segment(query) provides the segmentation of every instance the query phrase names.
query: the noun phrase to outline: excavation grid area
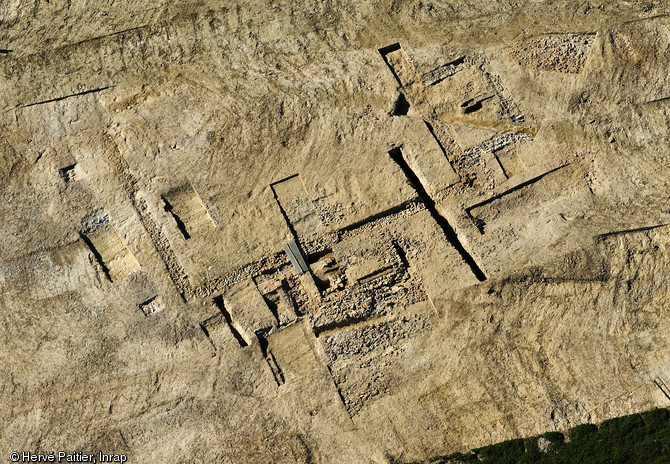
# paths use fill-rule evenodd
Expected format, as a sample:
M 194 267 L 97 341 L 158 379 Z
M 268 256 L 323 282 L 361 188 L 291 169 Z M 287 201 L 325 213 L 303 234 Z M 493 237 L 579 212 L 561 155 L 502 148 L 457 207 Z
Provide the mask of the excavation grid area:
M 440 228 L 441 228 L 447 240 L 458 252 L 464 261 L 468 264 L 476 278 L 480 281 L 486 281 L 486 276 L 474 259 L 464 247 L 458 238 L 457 234 L 445 218 L 436 209 L 435 201 L 431 198 L 415 173 L 410 167 L 404 157 L 401 148 L 397 147 L 388 152 L 391 158 L 402 170 L 410 183 L 425 204 L 427 209 Z

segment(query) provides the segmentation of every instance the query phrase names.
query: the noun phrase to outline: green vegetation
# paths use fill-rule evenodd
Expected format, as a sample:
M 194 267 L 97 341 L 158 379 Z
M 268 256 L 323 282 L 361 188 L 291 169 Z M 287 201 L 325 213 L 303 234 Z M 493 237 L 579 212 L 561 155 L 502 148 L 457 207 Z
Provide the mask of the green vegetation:
M 534 437 L 510 440 L 476 449 L 466 454 L 458 453 L 430 458 L 428 462 L 436 464 L 463 464 L 478 463 L 501 464 L 575 464 L 666 464 L 670 462 L 670 416 L 667 409 L 655 409 L 644 413 L 620 417 L 603 422 L 599 427 L 593 424 L 584 424 L 569 429 L 568 440 L 559 432 L 550 432 Z

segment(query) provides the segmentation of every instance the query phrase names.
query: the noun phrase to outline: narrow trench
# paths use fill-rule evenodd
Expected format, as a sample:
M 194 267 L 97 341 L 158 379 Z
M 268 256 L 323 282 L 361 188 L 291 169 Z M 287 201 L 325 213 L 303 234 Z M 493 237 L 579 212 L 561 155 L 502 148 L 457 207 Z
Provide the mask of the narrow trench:
M 665 384 L 666 383 L 661 380 L 657 378 L 653 381 L 663 394 L 664 396 L 670 400 L 670 396 L 666 386 Z
M 186 226 L 179 216 L 175 213 L 171 204 L 164 198 L 163 198 L 165 205 L 165 210 L 169 212 L 173 217 L 176 222 L 178 228 L 186 240 L 190 239 L 190 235 L 187 230 Z
M 568 164 L 564 164 L 559 166 L 532 178 L 520 183 L 509 189 L 499 194 L 489 198 L 481 202 L 471 206 L 466 209 L 466 213 L 472 216 L 471 211 L 475 209 L 493 202 L 516 191 L 533 184 L 539 181 L 544 177 L 570 165 Z
M 397 50 L 401 49 L 400 43 L 395 43 L 388 46 L 383 47 L 378 50 L 382 57 L 384 61 L 388 67 L 398 83 L 402 86 L 403 84 L 393 67 L 388 60 L 386 56 L 387 54 Z
M 389 265 L 365 275 L 357 279 L 358 283 L 363 284 L 369 283 L 371 281 L 377 278 L 388 274 L 394 270 L 393 266 Z
M 360 315 L 357 316 L 325 324 L 314 328 L 314 333 L 317 338 L 323 334 L 328 332 L 332 332 L 340 329 L 351 328 L 360 324 L 371 325 L 385 320 L 385 316 L 380 316 Z
M 391 243 L 401 262 L 401 263 L 405 269 L 409 269 L 409 262 L 408 262 L 406 254 L 404 250 L 399 243 L 395 240 L 394 239 Z
M 104 273 L 108 280 L 112 281 L 109 268 L 107 267 L 98 251 L 88 237 L 82 232 L 80 232 L 80 236 L 89 248 L 93 255 L 100 265 Z
M 459 253 L 464 261 L 468 264 L 476 278 L 480 281 L 485 281 L 486 277 L 484 273 L 461 243 L 455 231 L 444 217 L 440 215 L 436 208 L 434 200 L 428 194 L 415 173 L 408 165 L 403 156 L 400 148 L 394 148 L 388 152 L 392 160 L 395 161 L 405 174 L 408 180 L 425 204 L 427 209 L 433 218 L 442 230 L 447 240 Z
M 298 235 L 281 203 L 275 190 L 274 185 L 294 177 L 298 176 L 298 173 L 288 178 L 271 184 L 270 185 L 271 189 L 275 200 L 286 223 L 288 228 L 296 243 L 298 244 L 300 243 Z
M 385 218 L 392 215 L 397 214 L 407 209 L 416 203 L 412 200 L 411 200 L 390 208 L 379 213 L 373 215 L 349 225 L 345 226 L 338 230 L 339 233 L 341 233 L 353 231 L 361 227 L 374 222 L 380 219 Z
M 267 334 L 264 332 L 256 332 L 257 339 L 258 339 L 261 352 L 272 373 L 277 386 L 282 386 L 285 382 L 285 378 L 282 370 L 278 364 L 273 354 L 269 348 L 267 338 Z
M 261 296 L 264 300 L 270 311 L 278 324 L 280 324 L 280 321 L 278 311 L 278 306 L 276 302 L 264 295 Z
M 446 150 L 442 144 L 439 137 L 436 135 L 434 127 L 428 121 L 424 121 L 425 124 L 431 134 L 443 153 L 446 158 Z
M 300 243 L 299 241 L 298 234 L 293 227 L 293 225 L 288 217 L 288 215 L 282 206 L 273 186 L 272 193 L 273 193 L 278 206 L 279 206 L 279 210 L 284 217 L 284 221 L 286 221 L 286 225 L 288 229 L 296 243 Z
M 272 352 L 268 350 L 268 356 L 266 359 L 275 378 L 276 383 L 280 386 L 285 383 L 285 378 L 282 370 L 277 363 L 275 358 Z
M 291 287 L 286 279 L 282 279 L 281 283 L 281 287 L 283 291 L 286 298 L 288 304 L 290 308 L 293 308 L 294 313 L 299 317 L 304 316 L 305 312 L 301 311 L 300 306 L 296 300 L 291 293 L 292 289 Z
M 231 315 L 229 314 L 224 305 L 223 298 L 218 296 L 215 300 L 216 307 L 218 307 L 224 318 L 229 327 L 230 331 L 241 347 L 246 347 L 249 345 L 238 330 L 237 330 L 232 321 Z
M 114 86 L 108 86 L 100 88 L 92 89 L 72 94 L 43 101 L 35 102 L 23 105 L 24 108 L 33 106 L 55 102 L 63 100 L 68 98 L 82 96 L 89 94 L 103 91 L 113 87 Z M 11 52 L 11 50 L 8 51 Z
M 199 324 L 199 325 L 201 329 L 207 338 L 210 338 L 210 336 L 209 332 L 206 327 L 206 326 L 204 322 Z

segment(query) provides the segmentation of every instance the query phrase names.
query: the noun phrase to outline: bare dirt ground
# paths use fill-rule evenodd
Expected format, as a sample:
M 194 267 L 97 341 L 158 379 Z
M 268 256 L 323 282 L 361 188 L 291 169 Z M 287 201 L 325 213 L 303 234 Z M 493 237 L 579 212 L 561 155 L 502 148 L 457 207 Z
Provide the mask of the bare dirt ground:
M 670 139 L 670 19 L 666 2 L 306 1 L 39 1 L 0 1 L 0 336 L 0 460 L 14 451 L 122 453 L 132 462 L 219 463 L 397 463 L 670 405 L 670 320 L 665 313 L 670 300 Z M 309 271 L 300 274 L 284 249 L 293 240 Z

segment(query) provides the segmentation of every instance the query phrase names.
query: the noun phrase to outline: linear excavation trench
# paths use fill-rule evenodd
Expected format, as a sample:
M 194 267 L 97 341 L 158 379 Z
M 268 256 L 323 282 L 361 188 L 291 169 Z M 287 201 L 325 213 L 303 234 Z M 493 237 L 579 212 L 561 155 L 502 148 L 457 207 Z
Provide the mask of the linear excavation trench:
M 455 231 L 448 222 L 436 209 L 435 201 L 430 197 L 417 176 L 407 163 L 402 154 L 401 148 L 394 148 L 388 152 L 392 160 L 401 168 L 410 184 L 415 190 L 425 205 L 431 215 L 443 232 L 447 240 L 458 252 L 465 262 L 471 269 L 476 278 L 480 281 L 485 281 L 487 277 L 471 255 L 464 247 L 460 241 Z

